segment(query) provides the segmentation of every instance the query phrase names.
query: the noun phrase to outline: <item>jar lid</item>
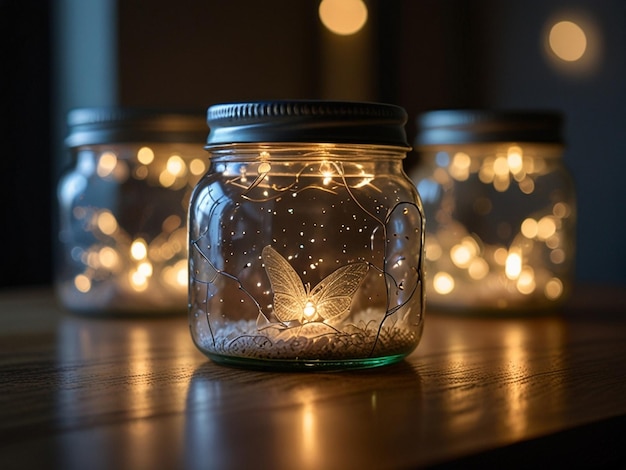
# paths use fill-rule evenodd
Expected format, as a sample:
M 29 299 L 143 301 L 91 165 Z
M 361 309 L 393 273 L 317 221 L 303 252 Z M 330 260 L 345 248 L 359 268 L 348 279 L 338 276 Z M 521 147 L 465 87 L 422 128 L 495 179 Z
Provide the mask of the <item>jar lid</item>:
M 112 107 L 75 108 L 67 114 L 68 133 L 65 142 L 68 147 L 113 143 L 148 142 L 158 142 L 203 143 L 208 132 L 203 111 L 178 111 L 161 109 L 120 108 Z
M 210 130 L 207 142 L 207 147 L 236 143 L 272 142 L 300 143 L 352 143 L 397 146 L 409 149 L 405 128 L 407 113 L 403 108 L 394 105 L 378 103 L 311 100 L 277 100 L 218 104 L 211 106 L 207 113 L 207 120 Z
M 562 134 L 563 117 L 561 113 L 553 111 L 534 111 L 528 110 L 506 111 L 484 110 L 439 110 L 423 113 L 417 117 L 418 133 L 416 139 L 416 146 L 496 142 L 514 142 L 563 143 Z

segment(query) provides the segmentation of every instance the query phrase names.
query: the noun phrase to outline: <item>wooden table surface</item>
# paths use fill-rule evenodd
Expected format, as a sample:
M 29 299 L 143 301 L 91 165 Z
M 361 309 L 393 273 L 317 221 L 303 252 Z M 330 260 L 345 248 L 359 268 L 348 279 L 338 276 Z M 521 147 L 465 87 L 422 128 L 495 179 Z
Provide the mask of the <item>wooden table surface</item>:
M 57 305 L 49 288 L 0 291 L 0 468 L 125 469 L 239 469 L 307 469 L 522 468 L 573 465 L 588 468 L 626 468 L 626 292 L 618 288 L 581 286 L 569 306 L 554 315 L 503 319 L 469 318 L 428 312 L 423 342 L 405 362 L 385 368 L 333 373 L 266 373 L 216 366 L 194 348 L 185 318 L 112 320 L 83 318 L 66 314 Z

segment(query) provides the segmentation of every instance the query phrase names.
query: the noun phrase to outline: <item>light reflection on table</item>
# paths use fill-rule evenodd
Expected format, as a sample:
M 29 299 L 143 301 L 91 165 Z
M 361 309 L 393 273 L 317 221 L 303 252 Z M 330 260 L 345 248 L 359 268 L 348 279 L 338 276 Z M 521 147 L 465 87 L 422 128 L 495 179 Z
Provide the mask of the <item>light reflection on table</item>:
M 43 462 L 69 470 L 93 465 L 108 468 L 231 468 L 255 466 L 277 468 L 408 468 L 444 462 L 460 462 L 501 450 L 511 464 L 533 463 L 533 449 L 551 462 L 603 461 L 620 456 L 620 430 L 626 411 L 626 335 L 625 316 L 597 310 L 580 312 L 523 318 L 470 318 L 428 312 L 422 345 L 404 362 L 378 369 L 330 373 L 284 373 L 249 371 L 218 366 L 199 353 L 191 341 L 186 318 L 108 320 L 66 316 L 51 302 L 32 296 L 21 301 L 0 299 L 0 377 L 0 393 L 10 407 L 0 407 L 0 466 L 14 461 L 35 469 Z

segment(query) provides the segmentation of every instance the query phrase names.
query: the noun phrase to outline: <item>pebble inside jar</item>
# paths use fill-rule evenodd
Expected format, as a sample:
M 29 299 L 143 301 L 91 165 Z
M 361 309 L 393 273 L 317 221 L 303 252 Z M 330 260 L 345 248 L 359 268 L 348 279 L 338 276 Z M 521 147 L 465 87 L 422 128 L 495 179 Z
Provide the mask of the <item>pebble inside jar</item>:
M 400 108 L 384 104 L 302 101 L 224 104 L 211 107 L 208 112 L 210 169 L 196 187 L 190 204 L 189 225 L 190 311 L 191 332 L 197 347 L 216 362 L 264 368 L 341 368 L 370 367 L 397 362 L 414 350 L 422 335 L 424 302 L 422 273 L 424 225 L 421 203 L 415 188 L 401 168 L 408 147 L 404 130 L 407 114 Z

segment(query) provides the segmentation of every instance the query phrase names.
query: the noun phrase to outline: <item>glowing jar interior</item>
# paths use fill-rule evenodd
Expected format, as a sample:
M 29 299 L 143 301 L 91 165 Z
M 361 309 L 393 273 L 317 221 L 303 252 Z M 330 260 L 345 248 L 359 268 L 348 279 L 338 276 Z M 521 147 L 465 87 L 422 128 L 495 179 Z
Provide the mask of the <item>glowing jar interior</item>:
M 509 311 L 553 308 L 561 304 L 568 296 L 574 272 L 576 203 L 573 186 L 561 157 L 563 149 L 560 143 L 512 142 L 473 142 L 462 144 L 424 146 L 420 148 L 421 164 L 410 173 L 423 199 L 427 222 L 425 248 L 427 278 L 426 287 L 428 301 L 432 308 L 474 311 Z

